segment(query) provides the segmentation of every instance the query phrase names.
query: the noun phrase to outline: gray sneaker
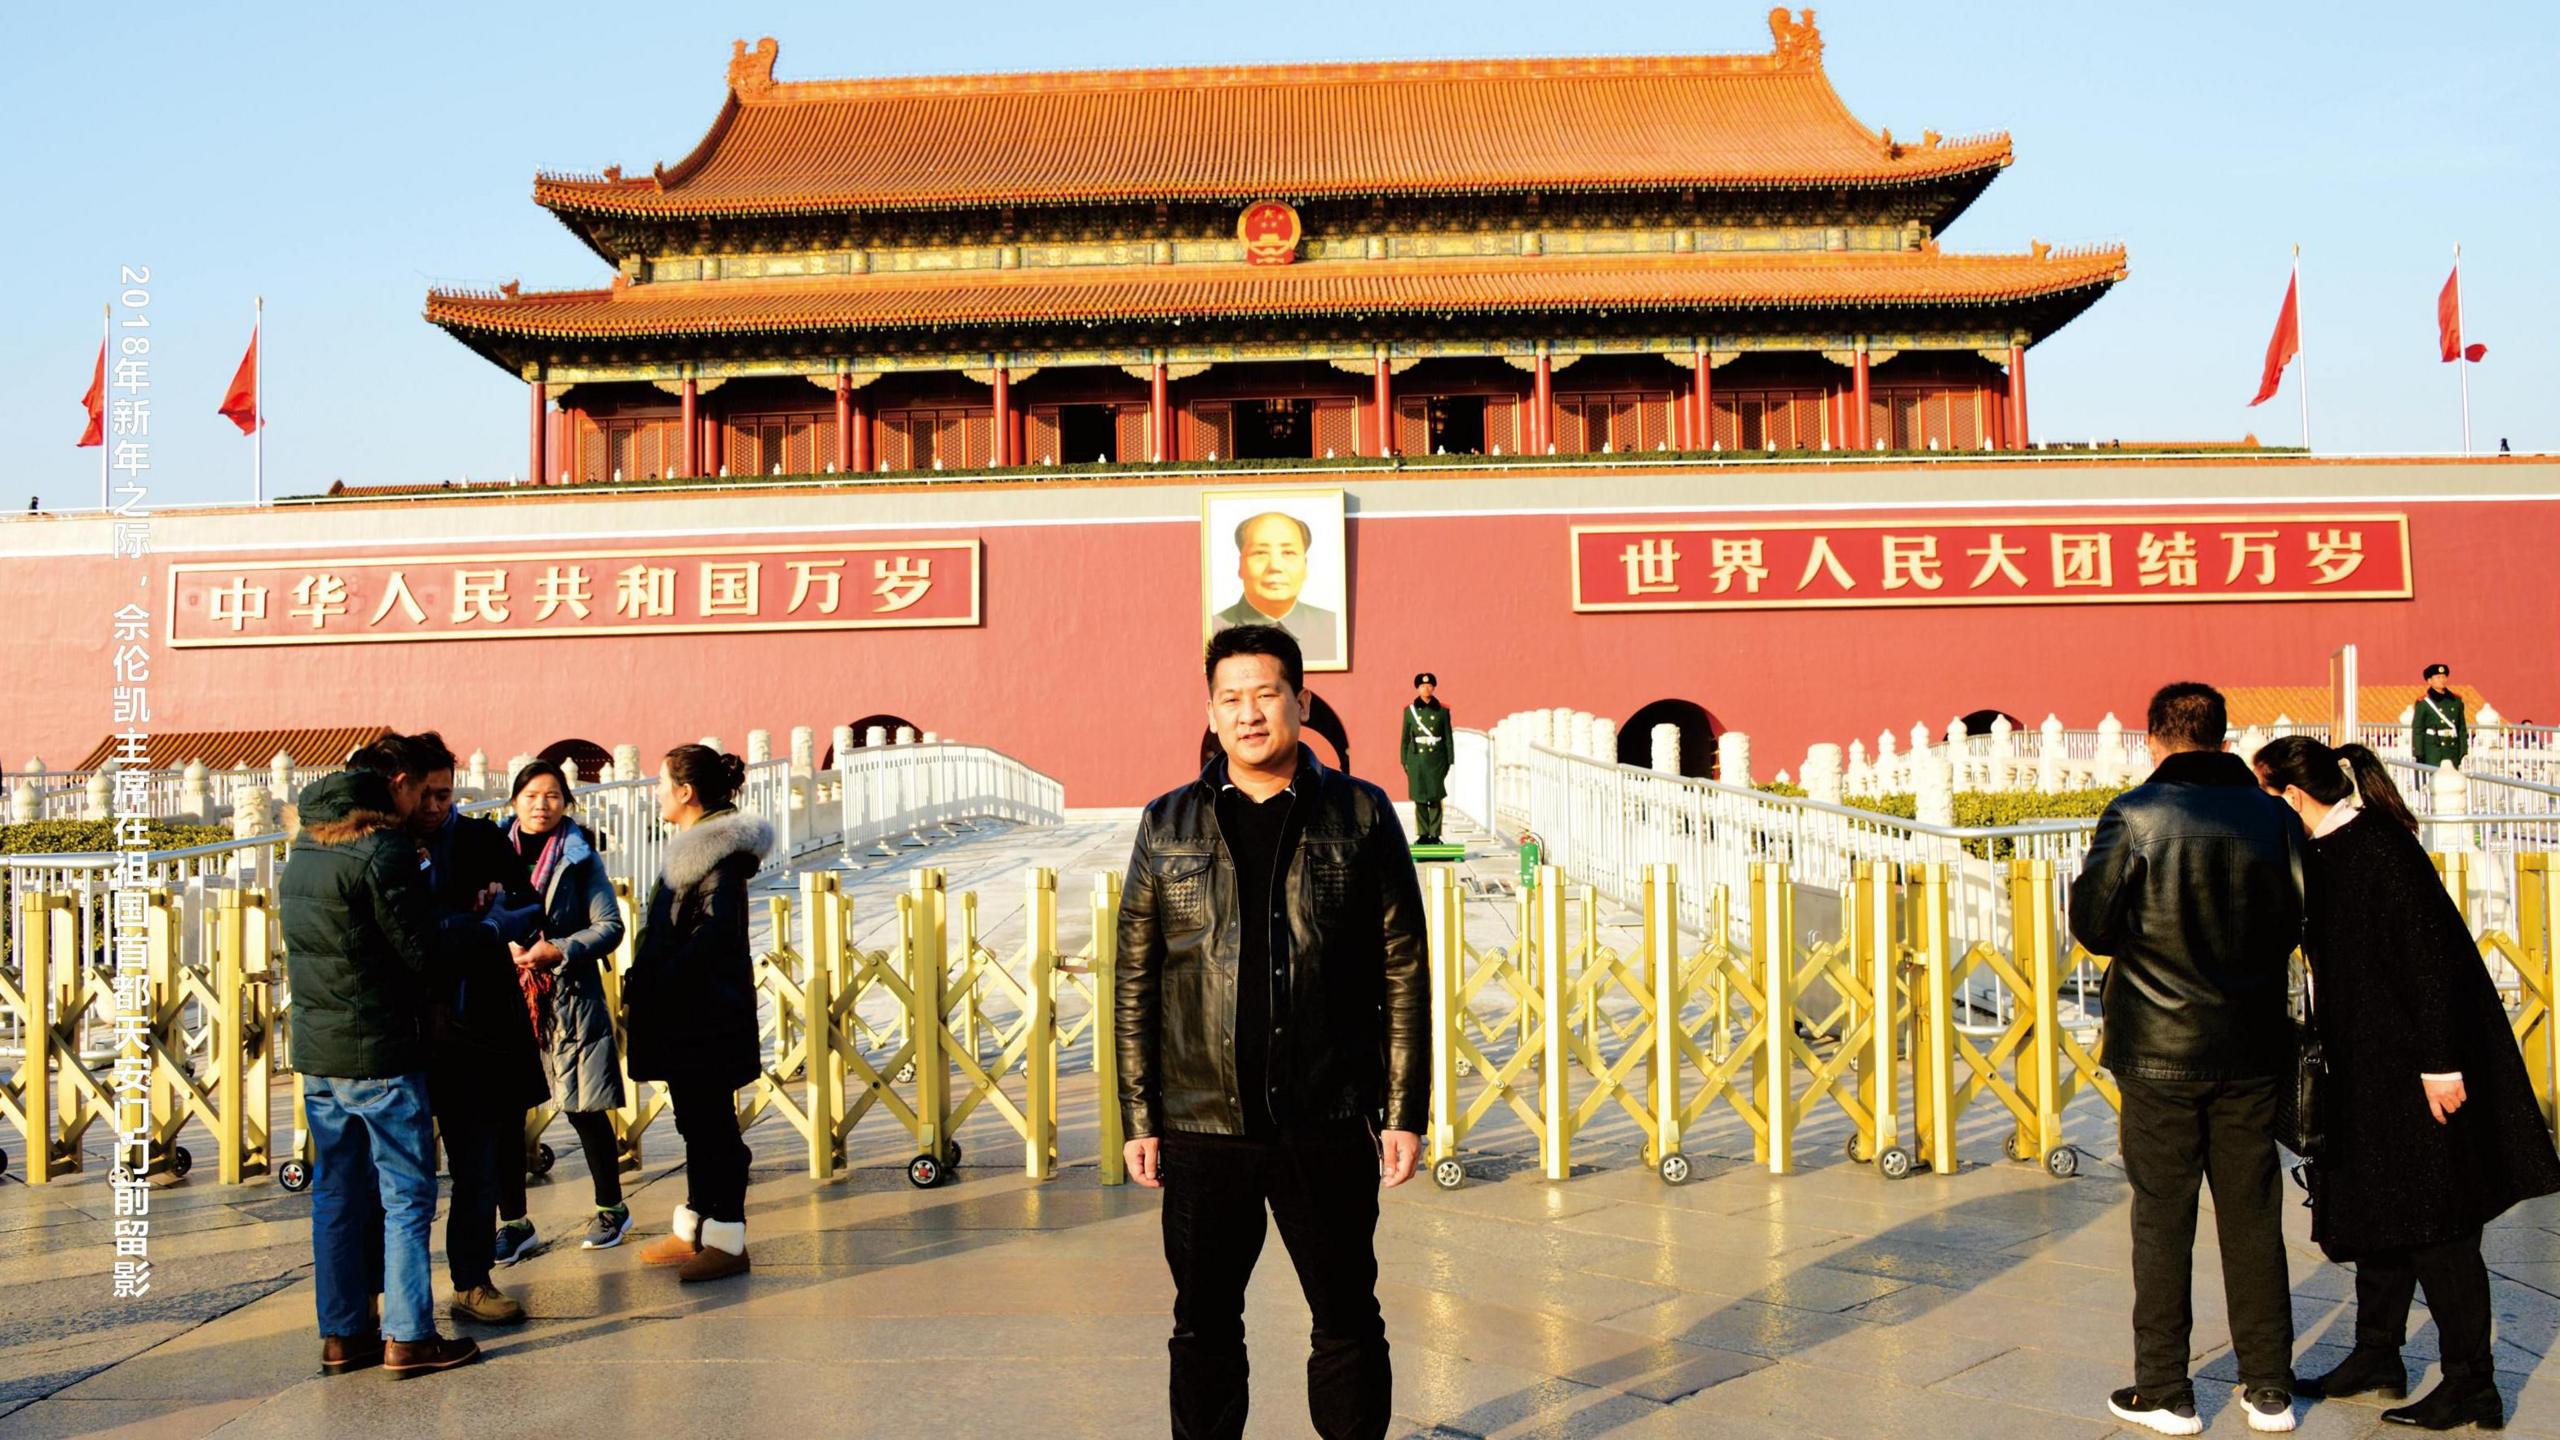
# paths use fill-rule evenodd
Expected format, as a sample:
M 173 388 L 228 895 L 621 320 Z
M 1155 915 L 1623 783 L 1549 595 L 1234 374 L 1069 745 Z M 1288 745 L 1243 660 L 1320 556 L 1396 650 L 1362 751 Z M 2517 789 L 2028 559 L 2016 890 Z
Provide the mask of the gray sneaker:
M 610 1208 L 598 1208 L 586 1229 L 580 1248 L 592 1250 L 611 1248 L 619 1245 L 630 1227 L 632 1222 L 628 1206 Z

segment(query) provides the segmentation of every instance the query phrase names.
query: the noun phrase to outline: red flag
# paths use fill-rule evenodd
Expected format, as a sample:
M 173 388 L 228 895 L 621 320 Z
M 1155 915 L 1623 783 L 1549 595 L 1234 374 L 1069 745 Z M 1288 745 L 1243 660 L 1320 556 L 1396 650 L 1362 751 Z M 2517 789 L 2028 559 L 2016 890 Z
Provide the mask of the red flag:
M 2299 353 L 2299 333 L 2297 307 L 2298 276 L 2289 282 L 2276 326 L 2267 350 L 2260 389 L 2249 404 L 2253 406 L 2263 403 L 2277 392 L 2284 368 Z
M 262 422 L 257 391 L 257 330 L 253 328 L 252 338 L 247 351 L 227 390 L 217 413 L 232 420 L 244 434 L 254 432 Z
M 102 340 L 92 382 L 83 400 L 87 413 L 87 424 L 75 448 L 103 446 L 106 403 L 106 342 Z
M 2458 263 L 2440 293 L 2437 307 L 2441 358 L 2446 363 L 2462 360 L 2477 362 L 2485 357 L 2486 344 L 2465 345 L 2462 339 L 2459 271 Z

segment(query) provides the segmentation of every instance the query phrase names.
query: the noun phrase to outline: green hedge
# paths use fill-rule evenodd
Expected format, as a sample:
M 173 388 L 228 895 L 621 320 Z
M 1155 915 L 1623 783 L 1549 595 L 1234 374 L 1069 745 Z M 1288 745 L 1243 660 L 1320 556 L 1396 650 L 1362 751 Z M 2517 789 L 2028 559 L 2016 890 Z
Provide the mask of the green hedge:
M 1958 828 L 1989 828 L 2011 826 L 2046 820 L 2096 817 L 2123 789 L 2102 787 L 2060 792 L 2049 795 L 2037 792 L 1961 793 L 1952 796 L 1953 824 Z M 1843 805 L 1906 819 L 1916 819 L 1916 796 L 1908 791 L 1872 796 L 1843 796 Z M 1781 797 L 1804 798 L 1806 791 L 1794 783 L 1764 782 L 1754 787 L 1761 792 Z
M 52 820 L 23 824 L 0 825 L 0 854 L 10 855 L 103 853 L 117 850 L 114 822 L 89 820 Z M 148 821 L 146 831 L 152 851 L 169 851 L 228 841 L 234 837 L 226 826 L 159 820 Z

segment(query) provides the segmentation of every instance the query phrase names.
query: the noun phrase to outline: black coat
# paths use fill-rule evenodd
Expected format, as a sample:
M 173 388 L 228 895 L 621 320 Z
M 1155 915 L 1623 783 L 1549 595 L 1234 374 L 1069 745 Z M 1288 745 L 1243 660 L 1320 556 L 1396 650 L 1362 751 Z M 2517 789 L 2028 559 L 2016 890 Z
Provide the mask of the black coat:
M 2368 1251 L 2443 1242 L 2496 1217 L 2520 1200 L 2560 1190 L 2560 1159 L 2540 1112 L 2502 1003 L 2466 923 L 2415 836 L 2379 811 L 2369 810 L 2312 845 L 2306 950 L 2314 972 L 2315 1014 L 2332 1075 L 2323 1099 L 2327 1144 L 2314 1169 L 2314 1238 L 2333 1260 L 2348 1261 Z M 2429 1112 L 2420 1075 L 2460 1072 L 2467 1102 L 2441 1125 Z
M 2245 1079 L 2277 1075 L 2287 1063 L 2285 1016 L 2290 958 L 2300 940 L 2302 827 L 2284 805 L 2263 793 L 2250 767 L 2229 753 L 2191 751 L 2168 755 L 2144 784 L 2117 797 L 2104 811 L 2069 900 L 2073 937 L 2095 954 L 2112 957 L 2103 981 L 2103 1062 L 2115 1074 L 2166 1081 Z
M 717 1085 L 735 1089 L 755 1079 L 763 1067 L 750 929 L 748 884 L 774 843 L 772 827 L 756 816 L 731 810 L 706 815 L 670 839 L 624 985 L 629 1072 L 634 1079 Z
M 453 815 L 444 830 L 427 843 L 436 905 L 442 915 L 442 956 L 447 965 L 431 1031 L 430 1092 L 439 1111 L 467 1103 L 506 1112 L 535 1108 L 550 1098 L 550 1089 L 508 942 L 527 942 L 540 931 L 542 910 L 521 855 L 502 829 L 487 819 Z M 505 886 L 506 896 L 475 916 L 472 900 L 493 882 Z
M 425 1070 L 430 977 L 436 968 L 436 918 L 417 869 L 415 847 L 399 830 L 387 783 L 370 773 L 340 771 L 313 781 L 297 797 L 301 828 L 278 884 L 291 997 L 290 1068 L 303 1074 L 345 1078 L 388 1078 Z
M 1281 858 L 1289 950 L 1290 1011 L 1316 1020 L 1270 1057 L 1271 1079 L 1288 1084 L 1291 1111 L 1307 1120 L 1370 1116 L 1384 1128 L 1420 1132 L 1427 1123 L 1430 1079 L 1430 993 L 1422 899 L 1412 857 L 1394 810 L 1378 786 L 1321 766 L 1302 744 L 1296 786 L 1303 815 L 1295 851 Z M 1153 1136 L 1166 1128 L 1223 1135 L 1245 1134 L 1235 1038 L 1244 925 L 1234 861 L 1217 818 L 1217 797 L 1228 773 L 1221 756 L 1194 782 L 1153 801 L 1142 814 L 1120 908 L 1114 1021 L 1124 1122 L 1129 1137 Z

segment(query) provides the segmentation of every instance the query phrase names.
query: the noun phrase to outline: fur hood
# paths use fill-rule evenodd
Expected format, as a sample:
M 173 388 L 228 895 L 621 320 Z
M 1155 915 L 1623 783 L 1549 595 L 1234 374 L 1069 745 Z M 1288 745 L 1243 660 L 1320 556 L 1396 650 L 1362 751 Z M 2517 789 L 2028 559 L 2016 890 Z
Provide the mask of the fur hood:
M 761 861 L 772 852 L 775 837 L 772 826 L 753 814 L 733 809 L 710 814 L 670 836 L 661 870 L 661 878 L 673 891 L 691 888 L 733 855 L 749 854 Z
M 303 826 L 299 834 L 318 844 L 337 846 L 353 843 L 378 832 L 398 826 L 388 781 L 365 771 L 339 771 L 310 782 L 297 797 L 297 817 Z

